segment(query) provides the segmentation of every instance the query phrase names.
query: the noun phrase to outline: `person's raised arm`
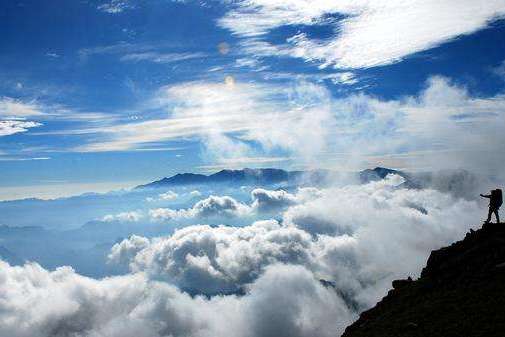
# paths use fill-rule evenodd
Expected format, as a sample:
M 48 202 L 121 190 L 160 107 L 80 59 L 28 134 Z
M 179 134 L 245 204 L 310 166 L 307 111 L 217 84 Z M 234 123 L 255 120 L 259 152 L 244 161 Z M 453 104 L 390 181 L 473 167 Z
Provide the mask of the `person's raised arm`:
M 481 197 L 487 198 L 491 198 L 491 195 L 486 195 L 480 194 Z

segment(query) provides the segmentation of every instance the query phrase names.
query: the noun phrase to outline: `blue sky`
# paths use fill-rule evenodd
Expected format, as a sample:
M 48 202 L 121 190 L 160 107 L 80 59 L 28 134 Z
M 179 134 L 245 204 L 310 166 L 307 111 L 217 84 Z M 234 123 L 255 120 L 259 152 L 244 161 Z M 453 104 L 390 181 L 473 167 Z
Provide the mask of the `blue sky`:
M 505 1 L 373 1 L 297 1 L 293 0 L 209 1 L 60 1 L 3 1 L 0 7 L 0 160 L 2 199 L 32 196 L 56 196 L 91 190 L 105 190 L 147 181 L 179 172 L 207 172 L 225 168 L 276 166 L 294 169 L 320 167 L 348 170 L 380 165 L 409 169 L 465 168 L 497 174 L 505 155 L 503 149 L 505 62 Z

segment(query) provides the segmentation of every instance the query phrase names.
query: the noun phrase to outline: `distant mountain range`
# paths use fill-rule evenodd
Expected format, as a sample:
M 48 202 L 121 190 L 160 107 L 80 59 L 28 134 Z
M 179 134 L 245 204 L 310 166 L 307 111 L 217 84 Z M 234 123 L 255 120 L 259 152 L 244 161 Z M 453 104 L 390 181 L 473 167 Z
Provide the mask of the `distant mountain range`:
M 189 185 L 212 184 L 245 184 L 268 185 L 282 183 L 301 185 L 320 185 L 330 181 L 333 176 L 337 175 L 337 172 L 326 170 L 294 171 L 287 171 L 280 169 L 268 168 L 254 169 L 247 168 L 239 170 L 222 170 L 216 173 L 209 175 L 187 173 L 177 174 L 173 176 L 164 178 L 147 184 L 137 186 L 136 189 L 157 188 L 172 186 Z M 389 174 L 397 174 L 405 178 L 407 182 L 411 185 L 413 184 L 408 174 L 401 171 L 381 167 L 377 167 L 373 169 L 368 169 L 352 174 L 362 183 L 383 179 Z
M 0 260 L 2 260 L 10 264 L 11 265 L 21 265 L 23 264 L 23 260 L 21 259 L 15 254 L 3 246 L 0 246 Z

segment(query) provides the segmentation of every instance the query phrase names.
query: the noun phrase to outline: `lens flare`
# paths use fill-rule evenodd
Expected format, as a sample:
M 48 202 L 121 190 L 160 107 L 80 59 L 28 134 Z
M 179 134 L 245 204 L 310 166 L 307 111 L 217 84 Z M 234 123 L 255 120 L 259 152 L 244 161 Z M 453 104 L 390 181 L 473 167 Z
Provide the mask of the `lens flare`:
M 230 87 L 234 87 L 235 85 L 235 80 L 233 76 L 228 75 L 228 76 L 225 77 L 224 81 L 226 85 L 226 86 Z
M 230 52 L 230 48 L 229 44 L 225 42 L 222 42 L 218 44 L 218 50 L 220 54 L 225 55 L 229 53 Z

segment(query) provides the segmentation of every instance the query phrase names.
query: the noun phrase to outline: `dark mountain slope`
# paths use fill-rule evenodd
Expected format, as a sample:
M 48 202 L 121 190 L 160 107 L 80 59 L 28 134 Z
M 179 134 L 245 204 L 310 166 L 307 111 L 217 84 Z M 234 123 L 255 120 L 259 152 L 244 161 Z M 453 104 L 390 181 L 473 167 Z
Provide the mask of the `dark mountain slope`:
M 418 336 L 443 337 L 505 336 L 505 224 L 488 224 L 478 231 L 470 231 L 463 240 L 431 253 L 426 266 L 418 280 L 401 280 L 393 281 L 393 289 L 373 308 L 363 313 L 357 321 L 347 328 L 343 336 L 348 337 L 373 337 Z

